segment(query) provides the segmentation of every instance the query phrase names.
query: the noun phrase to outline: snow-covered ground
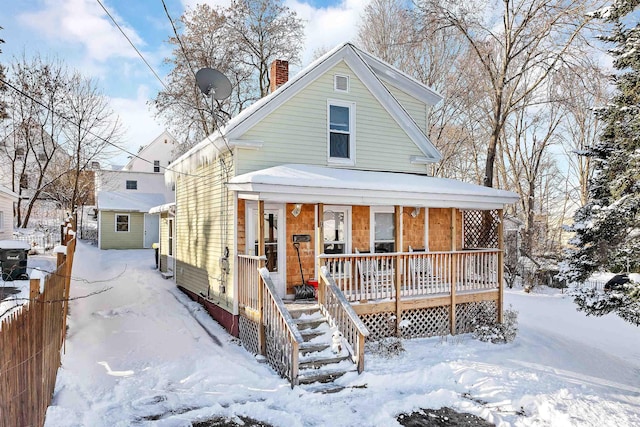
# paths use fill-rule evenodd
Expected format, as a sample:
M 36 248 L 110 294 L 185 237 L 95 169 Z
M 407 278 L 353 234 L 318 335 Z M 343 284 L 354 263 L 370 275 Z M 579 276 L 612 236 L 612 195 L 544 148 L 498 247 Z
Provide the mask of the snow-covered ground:
M 82 243 L 77 248 L 73 275 L 72 298 L 107 289 L 104 293 L 72 301 L 70 308 L 69 334 L 52 404 L 47 413 L 46 426 L 126 426 L 133 425 L 190 426 L 190 422 L 217 416 L 246 416 L 277 426 L 395 426 L 397 414 L 445 406 L 476 414 L 500 426 L 640 426 L 640 329 L 613 317 L 589 318 L 576 311 L 570 298 L 555 291 L 527 294 L 518 290 L 506 291 L 506 302 L 519 312 L 520 333 L 514 342 L 503 346 L 474 341 L 469 335 L 404 341 L 406 352 L 392 360 L 367 354 L 363 375 L 350 374 L 337 381 L 348 388 L 334 394 L 313 393 L 299 387 L 293 388 L 247 352 L 199 307 L 153 270 L 154 258 L 152 250 L 102 251 Z

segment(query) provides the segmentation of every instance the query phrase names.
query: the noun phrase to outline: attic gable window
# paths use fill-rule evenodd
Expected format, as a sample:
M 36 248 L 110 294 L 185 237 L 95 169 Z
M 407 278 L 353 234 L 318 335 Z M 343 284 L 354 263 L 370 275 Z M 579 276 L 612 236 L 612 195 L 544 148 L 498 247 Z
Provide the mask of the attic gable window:
M 354 165 L 355 163 L 355 128 L 354 130 L 355 103 L 329 100 L 328 105 L 328 163 Z
M 335 75 L 334 78 L 334 90 L 338 92 L 349 92 L 349 76 L 341 75 Z

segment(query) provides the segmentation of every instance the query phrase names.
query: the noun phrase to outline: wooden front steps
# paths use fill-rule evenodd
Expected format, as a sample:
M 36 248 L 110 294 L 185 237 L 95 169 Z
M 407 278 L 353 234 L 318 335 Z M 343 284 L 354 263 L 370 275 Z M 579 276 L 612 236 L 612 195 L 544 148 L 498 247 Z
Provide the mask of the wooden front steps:
M 307 385 L 314 384 L 310 390 L 326 393 L 336 392 L 343 388 L 329 383 L 349 372 L 357 371 L 356 366 L 352 361 L 351 357 L 345 347 L 346 343 L 342 344 L 342 352 L 334 353 L 332 349 L 333 332 L 334 332 L 320 312 L 318 304 L 312 303 L 290 303 L 286 305 L 304 341 L 300 347 L 299 370 L 298 381 L 300 385 Z

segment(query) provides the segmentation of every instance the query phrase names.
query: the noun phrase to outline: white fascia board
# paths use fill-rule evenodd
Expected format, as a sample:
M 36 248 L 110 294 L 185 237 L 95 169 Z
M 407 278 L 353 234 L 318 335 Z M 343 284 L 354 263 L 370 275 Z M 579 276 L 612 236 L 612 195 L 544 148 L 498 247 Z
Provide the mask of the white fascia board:
M 422 156 L 410 156 L 410 163 L 413 164 L 429 164 L 434 162 L 434 160 L 430 158 Z
M 229 189 L 240 192 L 239 197 L 254 200 L 261 200 L 285 203 L 314 203 L 360 205 L 396 205 L 422 207 L 454 207 L 464 209 L 502 209 L 505 204 L 515 203 L 518 198 L 496 196 L 492 197 L 470 194 L 424 193 L 353 189 L 342 189 L 318 187 L 305 187 L 281 185 L 244 183 L 246 184 L 229 184 Z
M 420 100 L 429 106 L 434 106 L 441 102 L 443 98 L 439 93 L 413 78 L 381 60 L 362 50 L 357 48 L 358 52 L 381 79 L 395 86 Z
M 425 157 L 432 159 L 431 162 L 436 162 L 441 160 L 442 156 L 428 138 L 398 101 L 377 77 L 372 69 L 355 52 L 351 55 L 345 55 L 345 61 L 352 69 L 373 95 L 406 133 L 409 137 L 425 155 Z

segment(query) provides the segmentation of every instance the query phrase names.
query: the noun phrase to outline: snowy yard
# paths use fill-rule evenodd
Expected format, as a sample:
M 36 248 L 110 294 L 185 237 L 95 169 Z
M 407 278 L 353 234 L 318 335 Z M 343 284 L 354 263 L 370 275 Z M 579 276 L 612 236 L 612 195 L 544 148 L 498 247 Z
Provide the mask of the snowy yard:
M 554 291 L 526 294 L 518 290 L 506 291 L 506 302 L 519 312 L 520 333 L 512 344 L 494 345 L 475 341 L 469 335 L 404 341 L 406 352 L 391 360 L 367 354 L 363 375 L 352 374 L 337 381 L 348 388 L 335 394 L 317 394 L 298 387 L 291 389 L 287 381 L 276 376 L 268 365 L 260 364 L 202 310 L 179 291 L 171 280 L 163 280 L 153 268 L 154 258 L 152 250 L 103 251 L 82 243 L 78 244 L 73 273 L 72 298 L 107 289 L 104 293 L 72 301 L 70 307 L 69 334 L 52 404 L 47 413 L 46 426 L 127 426 L 134 425 L 191 426 L 191 422 L 218 416 L 245 416 L 277 426 L 395 426 L 397 414 L 445 406 L 478 415 L 497 425 L 608 426 L 640 426 L 640 329 L 625 323 L 616 317 L 588 318 L 576 311 L 571 299 Z

